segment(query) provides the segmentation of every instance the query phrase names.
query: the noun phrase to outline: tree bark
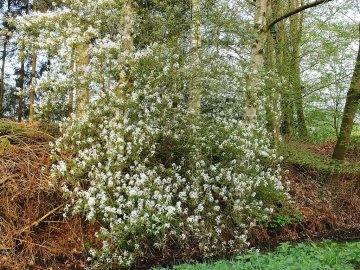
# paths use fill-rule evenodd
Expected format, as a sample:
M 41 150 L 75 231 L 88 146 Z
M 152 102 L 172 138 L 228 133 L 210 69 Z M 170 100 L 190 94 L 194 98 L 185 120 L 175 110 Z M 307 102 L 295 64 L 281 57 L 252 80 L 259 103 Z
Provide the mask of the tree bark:
M 34 110 L 35 92 L 35 85 L 36 73 L 37 55 L 36 50 L 37 49 L 33 48 L 32 65 L 31 78 L 30 89 L 30 93 L 29 116 L 29 120 L 30 122 L 33 121 L 34 114 Z M 37 1 L 35 0 L 33 0 L 33 12 L 37 12 Z
M 18 87 L 20 88 L 20 92 L 18 98 L 18 122 L 20 122 L 22 121 L 23 111 L 23 96 L 24 86 L 25 68 L 25 60 L 22 56 L 21 63 L 19 77 L 19 83 Z
M 199 66 L 200 62 L 201 32 L 200 34 L 201 22 L 201 0 L 192 0 L 192 18 L 191 41 L 191 46 L 190 50 L 191 56 L 191 61 L 192 65 L 195 69 Z M 201 94 L 200 79 L 197 72 L 195 71 L 191 82 L 189 94 L 189 104 L 190 110 L 197 114 L 201 113 L 200 112 L 201 104 Z
M 251 60 L 249 73 L 247 77 L 246 102 L 245 100 L 245 119 L 250 123 L 254 121 L 257 113 L 256 110 L 257 97 L 257 93 L 260 87 L 261 80 L 260 75 L 263 67 L 264 57 L 264 49 L 267 36 L 267 26 L 266 22 L 267 8 L 267 0 L 256 0 L 255 14 L 254 33 L 251 51 Z
M 5 81 L 4 83 L 5 77 L 5 65 L 7 53 L 7 48 L 8 36 L 6 36 L 4 42 L 2 56 L 2 63 L 0 79 L 1 80 L 0 85 L 0 118 L 4 117 L 3 116 L 3 107 L 5 88 Z
M 332 158 L 338 160 L 343 161 L 345 157 L 346 149 L 350 141 L 351 134 L 354 120 L 358 105 L 359 105 L 360 95 L 360 36 L 359 38 L 359 48 L 356 63 L 351 82 L 347 95 L 346 102 L 345 106 L 340 130 L 336 145 L 333 153 Z M 359 25 L 359 37 L 360 35 L 360 23 Z
M 285 21 L 281 21 L 278 25 L 278 32 L 276 35 L 276 44 L 277 66 L 277 70 L 279 74 L 282 83 L 281 96 L 281 132 L 284 136 L 289 137 L 293 137 L 294 133 L 293 108 L 293 103 L 291 99 L 290 86 L 290 58 L 288 46 L 288 35 Z M 280 8 L 281 4 L 279 0 L 278 4 L 278 8 Z
M 279 95 L 278 91 L 276 91 L 274 86 L 271 82 L 266 87 L 269 92 L 266 96 L 267 96 L 266 112 L 268 121 L 268 129 L 273 135 L 275 146 L 281 138 L 279 121 L 278 117 L 279 111 L 278 112 Z M 266 47 L 264 60 L 265 66 L 266 71 L 270 72 L 275 72 L 276 68 L 275 43 L 274 38 L 271 33 L 268 32 L 267 37 Z M 272 5 L 272 1 L 268 1 L 268 14 L 273 14 L 274 12 Z
M 33 121 L 34 114 L 34 110 L 35 92 L 35 85 L 36 71 L 36 67 L 37 57 L 35 49 L 33 50 L 32 65 L 31 78 L 30 91 L 30 95 L 29 114 L 29 120 L 30 122 Z
M 299 15 L 299 13 L 295 13 L 290 19 L 290 37 L 292 50 L 291 59 L 291 65 L 290 76 L 293 88 L 294 88 L 295 104 L 297 119 L 297 123 L 298 135 L 300 139 L 305 139 L 307 136 L 307 131 L 304 113 L 303 104 L 303 89 L 301 83 L 300 58 L 300 46 L 302 31 L 301 33 L 303 20 Z M 290 8 L 292 9 L 299 8 L 299 0 L 290 0 Z
M 290 17 L 305 10 L 316 6 L 324 3 L 332 1 L 333 0 L 317 0 L 315 1 L 301 6 L 288 12 L 273 20 L 268 24 L 267 29 L 270 29 L 270 27 L 281 21 Z

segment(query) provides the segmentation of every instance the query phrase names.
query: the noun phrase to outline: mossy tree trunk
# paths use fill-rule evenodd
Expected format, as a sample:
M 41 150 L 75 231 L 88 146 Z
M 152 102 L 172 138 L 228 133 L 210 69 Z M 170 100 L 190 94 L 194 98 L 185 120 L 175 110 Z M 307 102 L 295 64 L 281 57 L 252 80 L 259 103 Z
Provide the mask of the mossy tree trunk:
M 297 13 L 290 17 L 290 38 L 292 50 L 291 55 L 291 63 L 290 76 L 292 85 L 294 89 L 294 96 L 295 98 L 294 103 L 296 111 L 297 121 L 297 127 L 298 135 L 300 139 L 305 139 L 307 136 L 307 131 L 304 112 L 303 103 L 303 88 L 301 84 L 300 56 L 300 48 L 302 32 L 303 20 L 303 13 Z M 299 0 L 290 0 L 290 6 L 291 10 L 293 10 L 300 7 Z
M 278 30 L 276 42 L 277 69 L 278 74 L 279 73 L 282 84 L 281 92 L 281 133 L 286 137 L 294 137 L 294 126 L 293 105 L 292 94 L 290 91 L 290 69 L 291 65 L 289 48 L 288 39 L 288 31 L 287 26 L 285 20 L 278 22 Z M 278 9 L 281 10 L 285 9 L 283 1 L 278 1 Z
M 279 94 L 276 88 L 273 84 L 268 82 L 269 85 L 266 85 L 266 90 L 267 88 L 268 93 L 266 93 L 267 99 L 266 107 L 266 111 L 268 126 L 268 130 L 273 134 L 275 145 L 281 138 L 279 121 L 278 117 L 279 111 L 278 105 L 279 101 Z M 273 38 L 273 34 L 268 31 L 266 45 L 265 49 L 264 62 L 265 70 L 271 74 L 274 74 L 276 67 L 275 42 L 275 35 Z M 268 1 L 268 14 L 276 14 L 276 10 L 277 9 L 273 10 L 273 5 L 272 1 Z

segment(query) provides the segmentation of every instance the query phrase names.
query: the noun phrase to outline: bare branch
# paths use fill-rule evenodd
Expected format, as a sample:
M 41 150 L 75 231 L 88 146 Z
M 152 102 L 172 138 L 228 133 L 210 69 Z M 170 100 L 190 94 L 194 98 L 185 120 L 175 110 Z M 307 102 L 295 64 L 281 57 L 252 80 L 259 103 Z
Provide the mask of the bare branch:
M 315 1 L 304 5 L 280 16 L 279 18 L 275 19 L 269 23 L 266 30 L 270 29 L 270 27 L 279 22 L 289 17 L 305 10 L 309 8 L 311 8 L 324 3 L 332 1 L 333 0 L 315 0 Z

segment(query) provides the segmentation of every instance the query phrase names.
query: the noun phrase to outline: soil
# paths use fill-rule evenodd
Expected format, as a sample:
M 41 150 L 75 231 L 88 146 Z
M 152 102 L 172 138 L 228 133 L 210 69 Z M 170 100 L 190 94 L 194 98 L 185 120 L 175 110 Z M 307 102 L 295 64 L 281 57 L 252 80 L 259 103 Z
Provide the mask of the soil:
M 90 242 L 94 242 L 94 235 L 98 228 L 97 224 L 89 224 L 80 218 L 63 218 L 62 207 L 66 202 L 58 190 L 52 187 L 48 171 L 51 166 L 50 151 L 48 144 L 53 138 L 45 133 L 39 132 L 39 127 L 10 123 L 16 127 L 16 132 L 6 132 L 0 128 L 0 270 L 45 269 L 49 270 L 64 269 L 85 269 L 87 253 L 85 247 Z M 324 184 L 323 175 L 314 173 L 313 168 L 305 168 L 299 164 L 286 164 L 289 170 L 287 178 L 290 184 L 290 193 L 294 205 L 303 216 L 305 220 L 280 228 L 271 229 L 258 226 L 253 228 L 250 235 L 251 246 L 262 249 L 271 249 L 281 242 L 288 241 L 302 241 L 326 239 L 331 239 L 337 241 L 360 241 L 360 175 L 356 174 L 340 175 L 336 183 Z M 147 269 L 155 265 L 170 265 L 175 262 L 202 260 L 196 250 L 177 251 L 175 246 L 166 256 L 157 256 L 150 252 L 139 259 L 134 269 Z M 329 157 L 334 145 L 333 141 L 320 145 L 301 144 L 302 147 L 317 154 Z M 356 163 L 360 157 L 360 150 L 356 147 L 349 151 L 347 159 Z

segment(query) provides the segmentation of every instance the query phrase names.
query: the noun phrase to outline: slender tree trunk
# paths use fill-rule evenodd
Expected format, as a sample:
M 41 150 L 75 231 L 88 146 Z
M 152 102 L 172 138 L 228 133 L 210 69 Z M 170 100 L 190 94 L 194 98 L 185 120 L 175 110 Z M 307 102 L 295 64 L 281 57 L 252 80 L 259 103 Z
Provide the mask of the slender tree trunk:
M 294 107 L 294 96 L 292 91 L 291 90 L 291 57 L 289 49 L 289 44 L 288 33 L 284 31 L 284 42 L 283 46 L 284 60 L 284 76 L 286 76 L 286 86 L 284 94 L 284 104 L 285 106 L 284 117 L 286 125 L 285 131 L 284 133 L 290 138 L 295 136 L 295 130 Z
M 5 81 L 4 83 L 5 77 L 5 65 L 7 53 L 7 46 L 8 38 L 6 35 L 4 42 L 2 56 L 2 63 L 0 79 L 1 80 L 0 85 L 0 118 L 3 117 L 3 107 L 5 88 Z
M 335 148 L 333 153 L 332 158 L 338 160 L 344 160 L 346 149 L 349 143 L 351 135 L 354 120 L 358 105 L 359 105 L 360 95 L 360 44 L 359 44 L 359 48 L 356 63 L 351 82 L 347 95 L 342 121 L 339 134 Z M 359 25 L 359 33 L 360 31 L 360 23 Z M 359 39 L 359 43 L 360 43 L 360 38 Z
M 32 62 L 31 80 L 30 91 L 30 96 L 29 115 L 29 120 L 30 122 L 33 120 L 34 114 L 34 110 L 35 92 L 35 85 L 36 71 L 36 67 L 37 57 L 35 49 L 34 49 L 33 53 Z
M 195 69 L 199 66 L 200 62 L 201 32 L 200 34 L 201 28 L 201 0 L 192 0 L 192 18 L 191 41 L 191 46 L 190 50 L 191 56 L 191 64 Z M 201 92 L 200 79 L 196 70 L 191 82 L 189 94 L 189 104 L 190 110 L 197 114 L 201 113 L 200 112 L 201 104 Z
M 300 45 L 302 32 L 303 16 L 298 13 L 290 17 L 290 38 L 292 47 L 291 68 L 290 73 L 292 85 L 294 88 L 295 100 L 294 104 L 296 109 L 297 121 L 298 134 L 301 139 L 305 139 L 307 136 L 307 131 L 304 113 L 303 104 L 303 89 L 301 83 L 300 58 Z M 299 0 L 290 0 L 290 7 L 292 11 L 299 7 Z
M 37 49 L 33 48 L 32 65 L 31 77 L 30 90 L 30 95 L 29 114 L 29 120 L 30 122 L 33 120 L 34 114 L 34 110 L 35 92 L 35 85 L 36 73 L 37 55 L 36 50 Z M 37 1 L 35 0 L 33 0 L 33 12 L 37 12 Z
M 247 77 L 246 102 L 245 100 L 245 119 L 250 123 L 254 121 L 256 117 L 256 111 L 257 93 L 260 87 L 260 73 L 262 70 L 264 58 L 264 50 L 267 34 L 266 14 L 267 12 L 267 0 L 257 0 L 256 5 L 254 29 L 254 33 L 251 51 L 251 60 L 249 73 Z
M 21 92 L 19 93 L 18 100 L 18 122 L 20 122 L 22 121 L 23 111 L 23 96 L 24 86 L 25 68 L 25 60 L 22 56 L 21 63 L 19 77 L 19 83 L 18 87 L 19 87 Z

